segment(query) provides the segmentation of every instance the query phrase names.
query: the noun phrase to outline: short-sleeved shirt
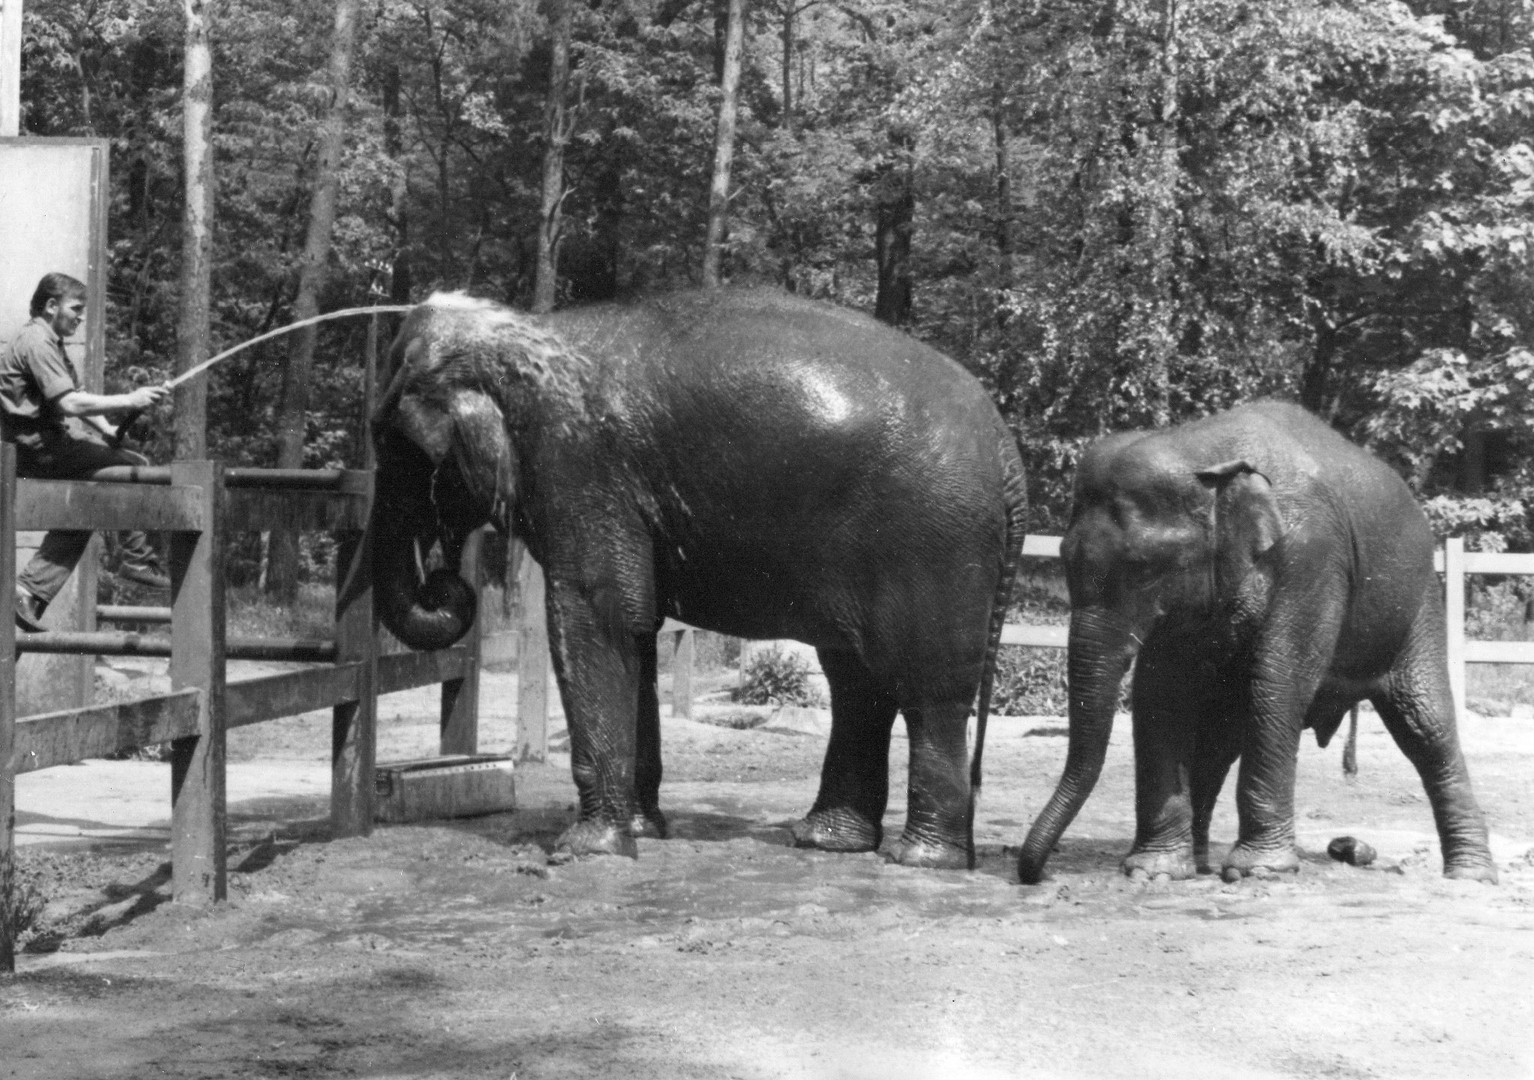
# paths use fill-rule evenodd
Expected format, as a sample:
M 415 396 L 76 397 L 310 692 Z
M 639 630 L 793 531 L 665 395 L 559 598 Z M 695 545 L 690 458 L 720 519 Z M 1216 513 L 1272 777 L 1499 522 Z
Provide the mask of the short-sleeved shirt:
M 55 405 L 62 396 L 79 388 L 78 376 L 64 351 L 63 344 L 47 320 L 34 317 L 21 329 L 0 354 L 0 438 L 31 450 L 40 450 L 47 439 L 67 435 L 66 417 Z

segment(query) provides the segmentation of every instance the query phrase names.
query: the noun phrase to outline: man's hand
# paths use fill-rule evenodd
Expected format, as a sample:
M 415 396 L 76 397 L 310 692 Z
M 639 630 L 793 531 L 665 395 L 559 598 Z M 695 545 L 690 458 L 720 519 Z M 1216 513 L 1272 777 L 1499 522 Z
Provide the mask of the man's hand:
M 123 396 L 125 408 L 137 411 L 147 410 L 168 398 L 172 392 L 168 382 L 155 385 L 141 387 Z

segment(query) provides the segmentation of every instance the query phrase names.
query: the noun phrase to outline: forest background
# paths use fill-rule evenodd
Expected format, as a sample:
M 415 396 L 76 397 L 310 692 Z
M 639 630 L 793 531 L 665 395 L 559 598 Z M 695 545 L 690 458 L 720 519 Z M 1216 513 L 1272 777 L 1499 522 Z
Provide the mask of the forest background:
M 1173 424 L 1267 394 L 1298 400 L 1401 468 L 1440 527 L 1482 549 L 1534 550 L 1534 55 L 1534 0 L 747 0 L 722 277 L 735 284 L 764 282 L 875 313 L 955 357 L 988 384 L 1028 458 L 1035 531 L 1061 530 L 1074 462 L 1085 444 L 1113 429 Z M 23 32 L 22 134 L 111 139 L 108 389 L 170 377 L 183 287 L 183 55 L 189 7 L 202 8 L 212 46 L 213 217 L 209 351 L 229 347 L 317 309 L 420 300 L 435 289 L 460 289 L 525 307 L 534 303 L 541 236 L 556 268 L 553 301 L 563 306 L 697 284 L 702 271 L 726 40 L 728 0 L 361 0 L 346 65 L 336 68 L 336 5 L 294 0 L 27 0 Z M 235 465 L 276 465 L 291 349 L 280 339 L 240 354 L 209 372 L 206 439 L 209 452 Z M 323 326 L 299 416 L 303 464 L 327 468 L 360 463 L 365 320 Z M 334 210 L 322 274 L 300 279 L 329 132 L 335 134 Z M 139 429 L 147 453 L 168 460 L 172 432 L 164 423 Z M 551 140 L 562 150 L 552 207 L 542 177 Z M 254 548 L 228 568 L 235 581 L 261 572 Z

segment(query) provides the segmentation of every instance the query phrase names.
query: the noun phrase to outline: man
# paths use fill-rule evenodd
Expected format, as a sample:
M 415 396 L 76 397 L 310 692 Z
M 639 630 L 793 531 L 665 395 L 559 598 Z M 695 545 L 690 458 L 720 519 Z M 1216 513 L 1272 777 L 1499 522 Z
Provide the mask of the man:
M 49 273 L 40 280 L 30 303 L 30 320 L 0 353 L 0 438 L 16 446 L 18 476 L 42 479 L 74 479 L 112 465 L 146 465 L 148 459 L 115 444 L 116 430 L 106 416 L 152 408 L 171 393 L 169 384 L 143 387 L 126 394 L 104 395 L 82 391 L 74 368 L 65 355 L 64 344 L 84 320 L 86 286 L 66 274 Z M 39 619 L 66 581 L 89 544 L 90 531 L 52 530 L 17 580 L 16 620 L 18 627 L 35 633 L 45 630 Z M 158 588 L 170 587 L 148 538 L 139 531 L 123 535 L 121 577 Z

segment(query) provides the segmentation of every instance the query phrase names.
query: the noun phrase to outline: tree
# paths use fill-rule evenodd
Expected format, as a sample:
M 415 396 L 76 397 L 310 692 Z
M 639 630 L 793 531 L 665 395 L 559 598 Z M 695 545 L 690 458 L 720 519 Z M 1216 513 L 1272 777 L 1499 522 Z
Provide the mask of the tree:
M 358 0 L 336 0 L 325 101 L 322 111 L 308 222 L 292 315 L 298 322 L 318 315 L 319 297 L 325 281 L 335 219 L 339 168 L 343 151 Z M 304 467 L 309 398 L 317 328 L 311 325 L 292 334 L 283 374 L 277 422 L 277 467 L 291 470 Z M 289 603 L 296 595 L 298 584 L 298 534 L 291 529 L 279 528 L 272 530 L 267 592 Z
M 545 148 L 543 158 L 541 211 L 539 221 L 537 259 L 533 311 L 543 314 L 552 311 L 555 305 L 561 228 L 561 210 L 564 197 L 564 154 L 571 132 L 571 120 L 566 118 L 570 78 L 571 0 L 551 0 L 551 57 L 544 123 Z
M 720 82 L 720 102 L 713 170 L 709 193 L 707 226 L 702 267 L 702 282 L 705 288 L 718 288 L 721 282 L 721 259 L 729 211 L 731 170 L 734 153 L 737 116 L 737 97 L 740 79 L 744 13 L 742 0 L 728 0 L 726 40 Z
M 183 0 L 186 23 L 183 102 L 183 151 L 185 186 L 182 245 L 181 314 L 178 322 L 176 372 L 185 372 L 210 355 L 209 309 L 212 277 L 214 200 L 212 57 L 209 0 Z M 195 377 L 175 390 L 175 457 L 191 461 L 207 457 L 207 382 Z

